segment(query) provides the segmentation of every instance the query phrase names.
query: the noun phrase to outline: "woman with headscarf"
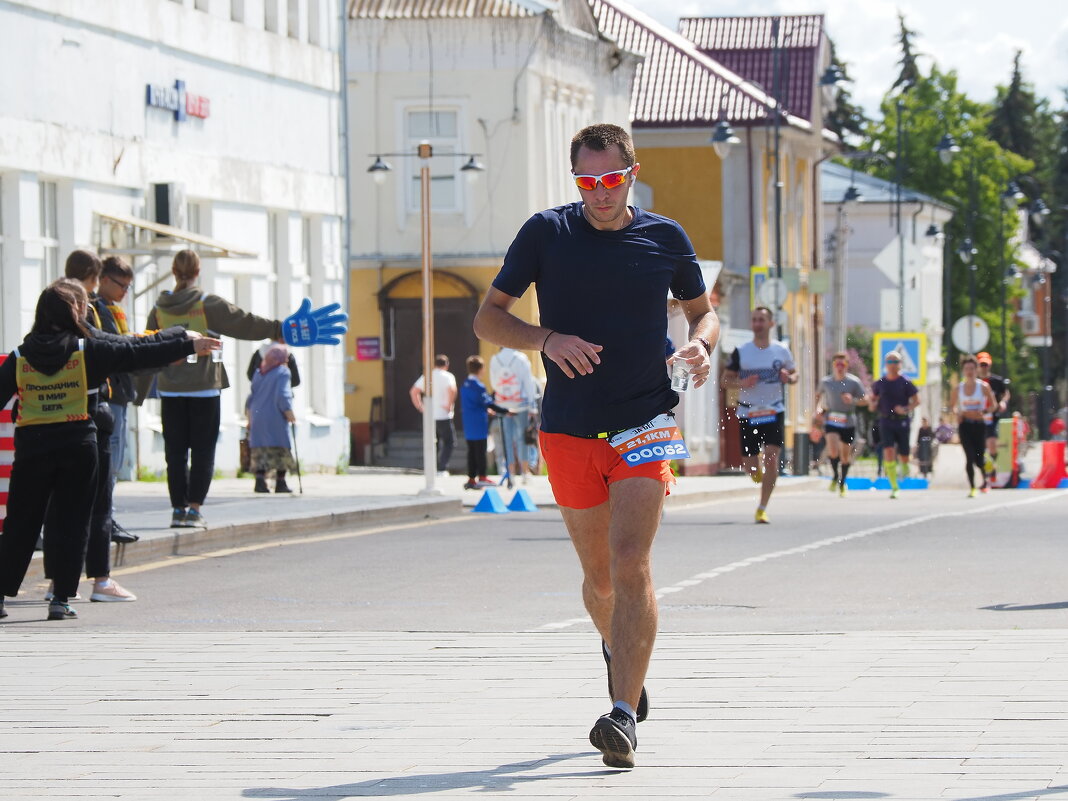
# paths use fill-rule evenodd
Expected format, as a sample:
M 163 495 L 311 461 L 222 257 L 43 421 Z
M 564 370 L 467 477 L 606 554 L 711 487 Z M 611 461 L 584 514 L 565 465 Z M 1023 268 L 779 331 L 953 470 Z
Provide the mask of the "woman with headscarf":
M 290 450 L 289 424 L 295 422 L 292 404 L 291 376 L 287 364 L 289 354 L 285 345 L 277 344 L 268 349 L 252 381 L 251 391 L 246 403 L 248 419 L 251 466 L 255 476 L 254 492 L 263 493 L 270 492 L 265 478 L 269 470 L 276 471 L 275 493 L 291 492 L 285 481 L 286 472 L 295 469 L 296 465 Z
M 18 399 L 14 414 L 15 448 L 3 534 L 0 538 L 0 617 L 7 617 L 2 598 L 16 596 L 29 566 L 49 502 L 53 508 L 51 523 L 55 558 L 50 566 L 54 583 L 47 619 L 59 620 L 77 617 L 68 600 L 76 595 L 89 537 L 89 524 L 97 488 L 98 453 L 95 417 L 100 387 L 111 373 L 158 367 L 194 354 L 206 354 L 219 346 L 218 340 L 203 338 L 195 332 L 173 329 L 145 338 L 104 338 L 92 336 L 85 323 L 89 296 L 80 281 L 64 278 L 53 283 L 39 295 L 32 331 L 0 366 L 0 409 L 17 393 Z

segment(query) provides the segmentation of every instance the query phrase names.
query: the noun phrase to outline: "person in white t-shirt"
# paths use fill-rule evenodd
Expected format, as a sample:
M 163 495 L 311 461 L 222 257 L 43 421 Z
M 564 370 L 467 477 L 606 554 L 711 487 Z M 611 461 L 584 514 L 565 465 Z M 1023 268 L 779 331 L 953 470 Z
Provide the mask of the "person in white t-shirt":
M 499 470 L 503 476 L 505 464 L 509 465 L 511 474 L 525 477 L 523 466 L 526 447 L 525 438 L 530 412 L 536 409 L 537 388 L 533 376 L 530 360 L 524 353 L 512 348 L 504 347 L 490 359 L 490 382 L 494 392 L 495 402 L 514 413 L 500 418 L 505 440 L 500 448 L 496 450 Z
M 454 409 L 458 391 L 456 379 L 448 369 L 450 360 L 443 354 L 438 354 L 435 358 L 432 380 L 432 405 L 435 422 L 437 445 L 437 470 L 439 474 L 447 474 L 447 466 L 455 446 L 455 435 L 453 425 Z M 411 401 L 417 410 L 422 414 L 425 395 L 424 387 L 424 376 L 420 375 L 409 391 Z

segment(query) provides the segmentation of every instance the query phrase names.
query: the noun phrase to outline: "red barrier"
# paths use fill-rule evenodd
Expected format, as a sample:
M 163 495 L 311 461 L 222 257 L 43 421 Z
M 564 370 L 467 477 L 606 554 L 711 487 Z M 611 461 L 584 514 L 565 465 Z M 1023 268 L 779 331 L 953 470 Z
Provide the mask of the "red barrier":
M 1038 475 L 1031 483 L 1031 488 L 1057 488 L 1062 479 L 1068 478 L 1068 474 L 1065 470 L 1065 463 L 1066 441 L 1043 441 L 1042 466 Z

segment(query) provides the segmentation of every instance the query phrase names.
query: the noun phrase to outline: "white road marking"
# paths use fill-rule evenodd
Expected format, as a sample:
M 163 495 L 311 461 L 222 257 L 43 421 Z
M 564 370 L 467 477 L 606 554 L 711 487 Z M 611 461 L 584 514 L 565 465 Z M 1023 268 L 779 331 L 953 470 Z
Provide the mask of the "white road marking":
M 701 584 L 718 576 L 771 560 L 798 555 L 850 541 L 940 519 L 971 515 L 979 511 L 988 512 L 1061 498 L 1068 497 L 1068 493 L 1045 493 L 1035 496 L 999 504 L 976 506 L 959 511 L 925 515 L 879 526 L 872 527 L 837 536 L 811 542 L 804 545 L 754 556 L 707 570 L 670 586 L 659 589 L 656 593 L 657 599 Z M 559 630 L 591 622 L 588 615 L 540 626 L 545 630 Z

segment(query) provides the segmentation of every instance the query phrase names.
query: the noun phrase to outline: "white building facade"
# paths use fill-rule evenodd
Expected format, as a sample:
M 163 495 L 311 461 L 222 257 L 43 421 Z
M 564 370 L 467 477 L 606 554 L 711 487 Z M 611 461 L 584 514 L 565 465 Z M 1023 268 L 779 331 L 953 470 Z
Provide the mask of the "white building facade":
M 25 0 L 0 4 L 0 69 L 6 77 L 0 117 L 0 347 L 5 353 L 17 345 L 31 326 L 36 298 L 47 283 L 62 275 L 65 257 L 75 247 L 125 255 L 135 268 L 134 288 L 127 300 L 134 327 L 142 327 L 159 291 L 171 288 L 170 256 L 184 246 L 202 252 L 202 288 L 261 316 L 282 320 L 308 296 L 315 305 L 344 300 L 342 237 L 345 201 L 340 141 L 339 0 L 141 0 L 137 2 Z M 303 382 L 297 389 L 298 449 L 303 465 L 333 469 L 348 462 L 348 427 L 343 408 L 343 348 L 315 348 L 296 352 Z M 236 470 L 248 385 L 246 366 L 258 343 L 225 340 L 224 359 L 232 387 L 223 394 L 223 418 L 216 464 L 223 473 Z M 149 401 L 131 416 L 132 471 L 160 472 L 164 465 L 157 401 Z M 158 222 L 179 230 L 160 238 Z

